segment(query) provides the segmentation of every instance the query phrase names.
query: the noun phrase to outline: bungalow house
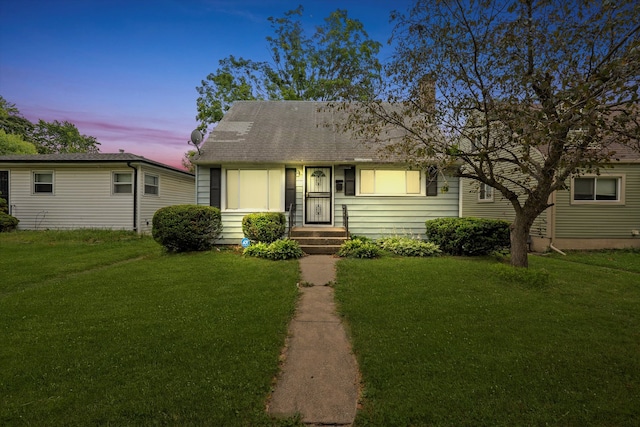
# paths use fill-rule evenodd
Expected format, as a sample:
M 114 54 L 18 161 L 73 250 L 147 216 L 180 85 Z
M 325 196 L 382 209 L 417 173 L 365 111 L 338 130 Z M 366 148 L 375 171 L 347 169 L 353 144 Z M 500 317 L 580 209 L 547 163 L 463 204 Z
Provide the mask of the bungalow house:
M 425 221 L 432 218 L 458 216 L 458 179 L 445 175 L 430 175 L 429 171 L 412 169 L 398 160 L 382 155 L 378 149 L 349 133 L 337 131 L 336 126 L 340 113 L 330 109 L 326 103 L 307 101 L 237 101 L 212 131 L 201 148 L 201 153 L 194 161 L 196 168 L 197 204 L 215 206 L 221 209 L 223 228 L 221 243 L 239 244 L 243 236 L 241 225 L 243 216 L 252 212 L 285 212 L 291 225 L 298 231 L 320 228 L 346 230 L 351 234 L 375 238 L 387 235 L 424 235 Z
M 151 232 L 153 214 L 161 207 L 177 204 L 193 204 L 195 200 L 195 177 L 191 173 L 129 153 L 74 153 L 70 154 L 24 155 L 0 155 L 0 196 L 8 202 L 10 214 L 21 220 L 17 228 L 34 230 L 53 229 L 102 228 L 132 230 L 142 233 Z
M 599 174 L 585 174 L 571 178 L 566 190 L 560 190 L 553 193 L 549 202 L 553 205 L 539 216 L 531 230 L 531 249 L 538 251 L 544 251 L 550 248 L 565 249 L 594 249 L 640 247 L 640 154 L 624 146 L 617 144 L 612 147 L 616 153 L 613 167 L 601 169 Z M 480 185 L 468 179 L 461 179 L 461 216 L 494 218 L 512 221 L 515 216 L 510 203 L 502 197 L 500 193 L 485 185 Z

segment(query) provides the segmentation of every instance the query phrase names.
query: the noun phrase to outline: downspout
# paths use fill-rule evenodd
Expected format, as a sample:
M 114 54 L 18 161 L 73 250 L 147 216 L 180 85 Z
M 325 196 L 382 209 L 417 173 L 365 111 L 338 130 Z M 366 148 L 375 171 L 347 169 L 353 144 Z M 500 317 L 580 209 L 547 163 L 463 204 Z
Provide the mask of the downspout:
M 127 162 L 127 166 L 134 170 L 133 189 L 133 231 L 138 232 L 137 222 L 137 218 L 138 186 L 138 167 L 132 166 L 131 162 Z
M 556 229 L 556 198 L 557 194 L 554 190 L 551 197 L 551 202 L 552 204 L 550 214 L 550 221 L 549 221 L 551 229 L 550 236 L 549 248 L 562 255 L 566 257 L 566 253 L 565 253 L 553 245 L 553 241 L 555 237 Z

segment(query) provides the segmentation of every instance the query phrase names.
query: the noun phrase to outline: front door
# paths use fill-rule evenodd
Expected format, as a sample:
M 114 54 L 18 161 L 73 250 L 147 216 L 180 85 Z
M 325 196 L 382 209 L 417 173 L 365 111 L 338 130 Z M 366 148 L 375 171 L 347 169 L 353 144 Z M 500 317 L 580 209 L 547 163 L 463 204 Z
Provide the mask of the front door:
M 332 198 L 332 186 L 331 167 L 306 167 L 305 194 L 305 224 L 331 224 Z

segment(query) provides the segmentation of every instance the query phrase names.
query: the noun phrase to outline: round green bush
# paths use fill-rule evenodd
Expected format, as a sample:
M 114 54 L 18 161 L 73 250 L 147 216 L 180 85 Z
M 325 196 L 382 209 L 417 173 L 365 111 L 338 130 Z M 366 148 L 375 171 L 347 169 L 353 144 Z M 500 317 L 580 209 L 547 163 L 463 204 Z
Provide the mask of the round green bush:
M 286 230 L 286 218 L 284 214 L 279 212 L 263 212 L 261 213 L 254 213 L 246 215 L 242 220 L 242 229 L 245 236 L 254 242 L 258 242 L 271 243 L 281 238 L 284 234 Z
M 12 231 L 16 229 L 19 222 L 17 218 L 0 211 L 0 232 L 7 232 Z M 1 197 L 0 200 L 4 200 Z
M 202 251 L 211 249 L 214 245 L 216 239 L 220 236 L 222 229 L 220 210 L 214 207 L 193 205 L 174 205 L 158 209 L 152 219 L 152 232 L 153 238 L 171 252 Z
M 475 256 L 485 255 L 508 248 L 510 244 L 509 221 L 479 218 L 439 218 L 432 220 L 426 221 L 426 235 L 428 240 L 438 245 L 443 252 L 453 255 Z

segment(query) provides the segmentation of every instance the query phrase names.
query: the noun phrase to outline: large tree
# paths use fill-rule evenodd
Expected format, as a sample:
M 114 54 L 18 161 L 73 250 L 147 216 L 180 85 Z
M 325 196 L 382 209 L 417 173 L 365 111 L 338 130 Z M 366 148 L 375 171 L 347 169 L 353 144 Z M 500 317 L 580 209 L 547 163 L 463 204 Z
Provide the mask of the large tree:
M 549 197 L 554 191 L 566 188 L 569 178 L 585 171 L 596 171 L 609 165 L 615 157 L 614 144 L 624 144 L 639 150 L 638 87 L 640 72 L 640 4 L 633 0 L 602 1 L 584 0 L 418 0 L 406 14 L 394 12 L 396 52 L 387 67 L 386 87 L 377 101 L 350 105 L 348 128 L 380 143 L 385 137 L 381 130 L 389 126 L 403 128 L 406 135 L 400 140 L 385 141 L 388 151 L 419 165 L 434 164 L 455 169 L 458 176 L 494 187 L 512 206 L 516 215 L 511 230 L 511 264 L 527 267 L 527 241 L 533 221 L 550 206 Z M 388 109 L 384 101 L 388 101 L 400 108 Z
M 230 56 L 219 61 L 219 68 L 205 78 L 197 89 L 199 95 L 197 102 L 199 129 L 203 131 L 220 120 L 233 101 L 261 99 L 278 100 L 330 100 L 363 99 L 370 93 L 374 82 L 380 78 L 381 67 L 377 57 L 381 44 L 369 38 L 361 22 L 348 17 L 347 11 L 338 9 L 330 14 L 311 36 L 307 35 L 300 19 L 304 9 L 300 5 L 297 9 L 286 12 L 283 18 L 268 18 L 275 35 L 267 37 L 271 62 L 258 61 Z

